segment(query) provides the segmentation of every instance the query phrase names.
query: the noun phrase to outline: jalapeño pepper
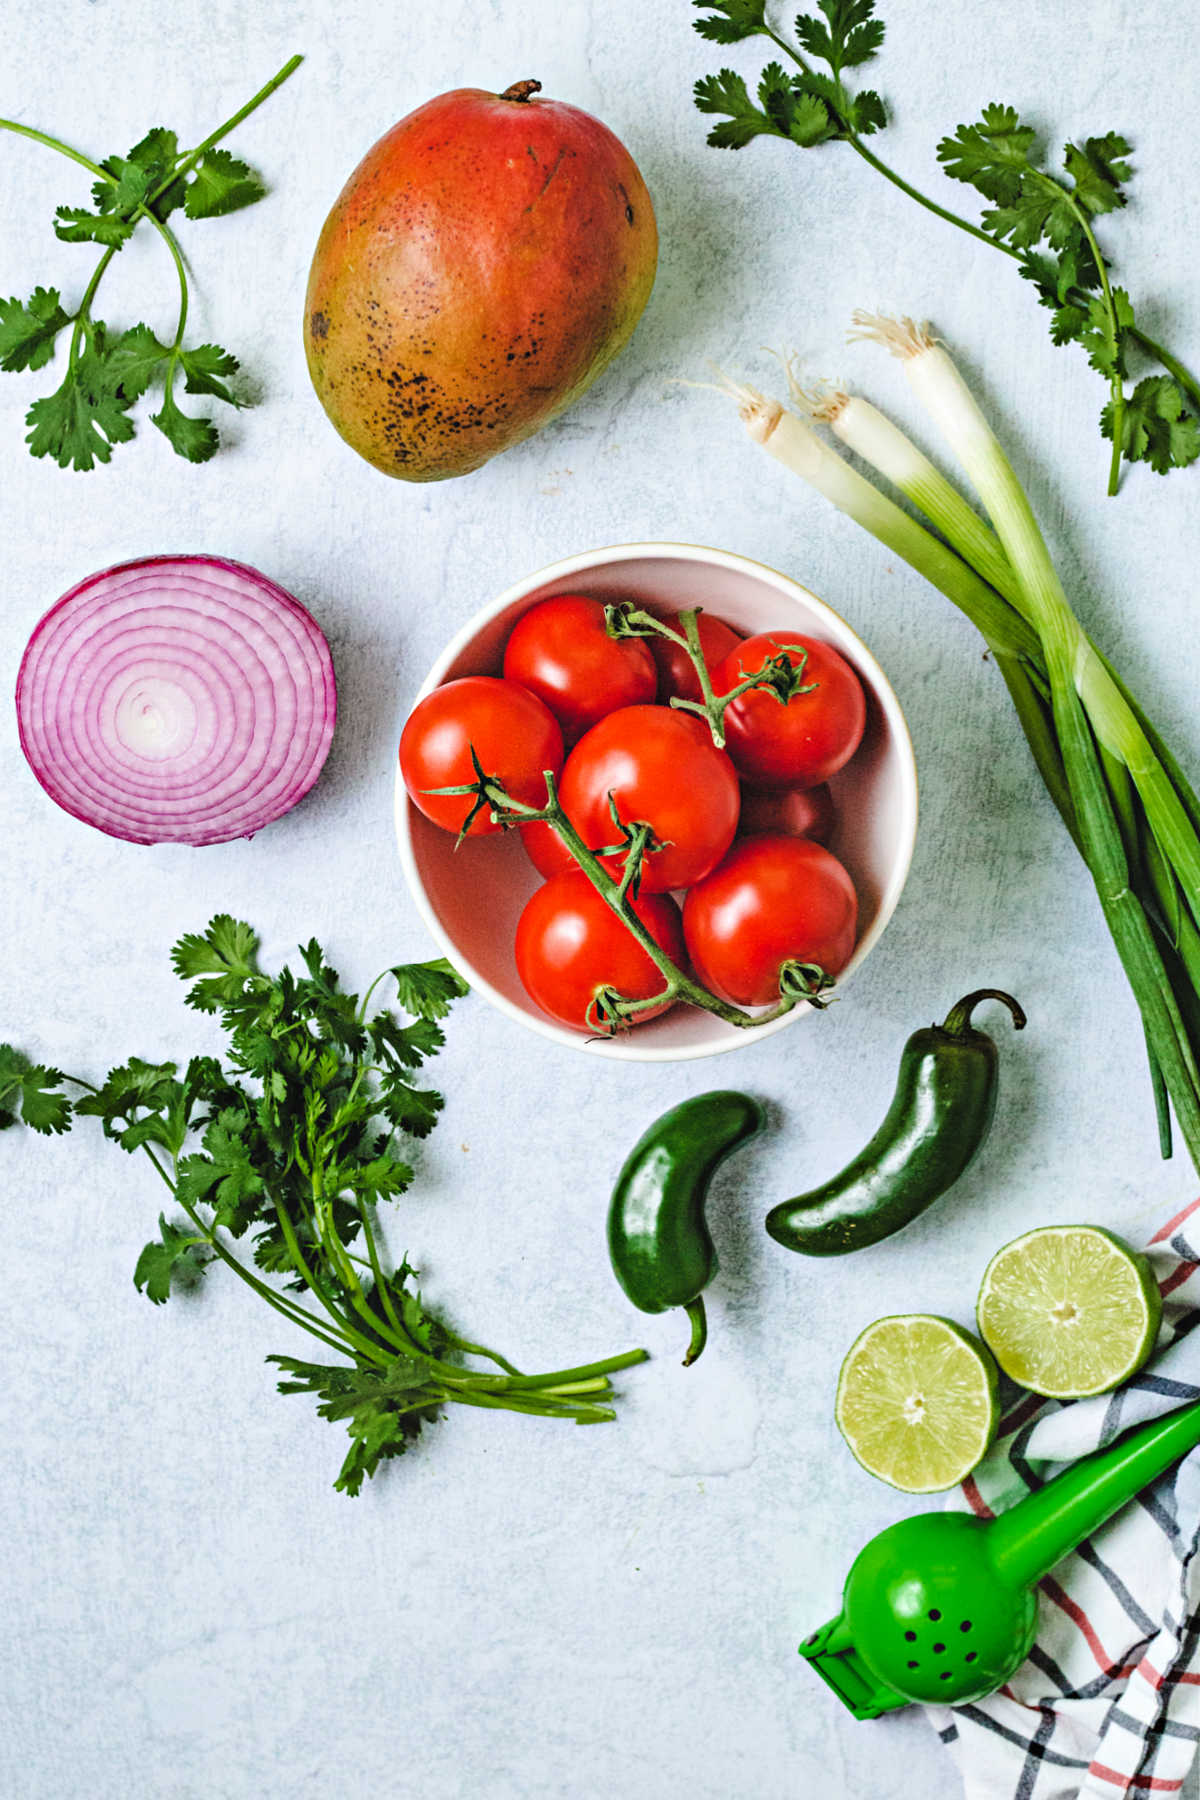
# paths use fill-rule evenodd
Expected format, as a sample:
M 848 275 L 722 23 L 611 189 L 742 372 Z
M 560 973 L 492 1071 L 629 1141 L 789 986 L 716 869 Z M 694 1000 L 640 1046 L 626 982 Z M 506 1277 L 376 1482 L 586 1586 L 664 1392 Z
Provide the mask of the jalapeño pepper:
M 617 1179 L 608 1215 L 608 1242 L 613 1271 L 629 1299 L 642 1311 L 654 1314 L 680 1305 L 689 1315 L 692 1330 L 685 1366 L 699 1357 L 707 1338 L 703 1291 L 717 1270 L 717 1258 L 703 1213 L 710 1180 L 720 1162 L 763 1125 L 764 1109 L 750 1096 L 734 1091 L 716 1091 L 681 1103 L 658 1118 L 635 1144 Z
M 971 1012 L 985 999 L 996 999 L 1008 1007 L 1017 1030 L 1027 1022 L 1020 1004 L 1003 991 L 984 989 L 969 993 L 952 1008 L 942 1025 L 918 1030 L 906 1041 L 895 1094 L 885 1119 L 866 1147 L 837 1175 L 814 1190 L 776 1205 L 766 1217 L 766 1231 L 785 1247 L 812 1256 L 842 1255 L 875 1243 L 901 1229 L 958 1180 L 982 1146 L 991 1124 L 996 1102 L 998 1055 L 992 1038 L 971 1025 Z

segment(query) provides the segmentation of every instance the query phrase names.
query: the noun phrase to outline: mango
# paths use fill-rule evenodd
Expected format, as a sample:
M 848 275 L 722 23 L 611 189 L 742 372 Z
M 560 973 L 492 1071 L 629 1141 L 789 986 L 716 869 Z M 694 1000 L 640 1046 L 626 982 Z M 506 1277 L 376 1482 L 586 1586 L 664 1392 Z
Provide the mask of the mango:
M 530 79 L 497 94 L 470 88 L 445 93 L 410 113 L 373 146 L 343 188 L 320 234 L 307 287 L 304 330 L 309 371 L 319 399 L 340 436 L 377 469 L 406 481 L 433 481 L 466 474 L 539 430 L 576 400 L 627 342 L 650 294 L 657 266 L 657 228 L 649 193 L 629 152 L 603 123 L 567 103 L 534 97 L 541 84 Z

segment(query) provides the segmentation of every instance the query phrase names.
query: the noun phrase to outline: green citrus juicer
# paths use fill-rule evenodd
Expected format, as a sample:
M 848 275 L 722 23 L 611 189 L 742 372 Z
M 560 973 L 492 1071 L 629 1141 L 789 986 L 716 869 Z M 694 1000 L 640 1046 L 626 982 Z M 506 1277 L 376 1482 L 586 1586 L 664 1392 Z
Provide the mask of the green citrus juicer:
M 1137 1428 L 1106 1448 L 1088 1454 L 994 1520 L 947 1512 L 921 1513 L 889 1526 L 867 1543 L 853 1564 L 844 1587 L 842 1612 L 806 1639 L 799 1650 L 857 1718 L 866 1719 L 910 1703 L 962 1703 L 982 1698 L 1004 1684 L 1027 1657 L 1038 1629 L 1036 1583 L 1085 1538 L 1200 1441 L 1199 1401 Z

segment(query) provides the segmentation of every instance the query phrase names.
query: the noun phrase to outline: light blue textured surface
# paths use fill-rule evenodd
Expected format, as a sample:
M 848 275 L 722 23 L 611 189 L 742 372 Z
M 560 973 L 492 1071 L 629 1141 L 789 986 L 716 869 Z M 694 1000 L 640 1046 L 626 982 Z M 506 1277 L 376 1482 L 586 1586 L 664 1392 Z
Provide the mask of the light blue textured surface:
M 406 701 L 449 632 L 525 571 L 589 545 L 659 537 L 714 543 L 791 571 L 847 616 L 883 662 L 908 713 L 922 776 L 923 828 L 896 920 L 841 1007 L 719 1064 L 645 1070 L 573 1058 L 470 1001 L 438 1068 L 450 1105 L 389 1232 L 459 1327 L 541 1367 L 645 1342 L 655 1361 L 624 1379 L 620 1423 L 594 1432 L 481 1413 L 450 1418 L 354 1503 L 331 1493 L 341 1443 L 305 1400 L 276 1398 L 264 1353 L 299 1348 L 229 1282 L 156 1312 L 129 1279 L 161 1203 L 152 1177 L 98 1139 L 4 1142 L 0 1791 L 7 1800 L 392 1800 L 782 1800 L 791 1795 L 950 1797 L 957 1779 L 915 1714 L 858 1726 L 797 1662 L 795 1641 L 831 1611 L 853 1550 L 903 1506 L 850 1461 L 830 1419 L 835 1369 L 855 1332 L 881 1311 L 932 1309 L 965 1320 L 991 1249 L 1031 1223 L 1085 1217 L 1139 1237 L 1194 1191 L 1187 1161 L 1159 1164 L 1138 1023 L 1083 871 L 1041 789 L 981 643 L 940 597 L 747 445 L 718 398 L 667 384 L 720 365 L 770 381 L 763 345 L 797 347 L 820 373 L 845 374 L 927 436 L 891 363 L 841 336 L 856 304 L 931 315 L 957 351 L 1011 447 L 1079 608 L 1193 770 L 1200 768 L 1195 572 L 1200 563 L 1199 476 L 1131 475 L 1119 500 L 1105 501 L 1099 384 L 1077 351 L 1053 351 L 1031 292 L 1000 259 L 913 209 L 846 151 L 761 143 L 733 157 L 706 149 L 690 81 L 725 60 L 756 72 L 757 50 L 701 45 L 684 0 L 377 4 L 10 0 L 0 110 L 105 155 L 160 121 L 198 138 L 300 48 L 304 68 L 233 140 L 273 189 L 253 211 L 184 231 L 195 272 L 194 329 L 235 349 L 262 389 L 211 465 L 186 467 L 145 422 L 107 470 L 68 474 L 23 454 L 21 415 L 51 375 L 0 377 L 0 533 L 6 559 L 0 657 L 6 691 L 37 616 L 74 580 L 105 563 L 162 550 L 215 551 L 257 564 L 309 604 L 331 638 L 341 686 L 341 725 L 324 780 L 299 811 L 252 842 L 199 851 L 119 845 L 54 810 L 22 762 L 10 709 L 0 719 L 5 1033 L 32 1052 L 90 1076 L 125 1054 L 183 1055 L 207 1041 L 167 965 L 169 943 L 222 909 L 256 920 L 272 960 L 315 933 L 352 984 L 430 948 L 401 884 L 391 842 L 392 756 Z M 300 297 L 318 226 L 352 165 L 393 120 L 440 90 L 528 77 L 604 118 L 635 152 L 657 203 L 663 245 L 660 281 L 631 349 L 570 415 L 470 480 L 423 489 L 389 483 L 344 449 L 310 394 L 300 344 Z M 1104 232 L 1151 328 L 1200 361 L 1196 194 L 1178 175 L 1180 120 L 1198 97 L 1191 9 L 1166 3 L 889 0 L 880 88 L 896 102 L 890 158 L 954 205 L 931 154 L 937 137 L 993 97 L 1019 101 L 1054 138 L 1119 126 L 1136 138 L 1136 204 Z M 950 1199 L 868 1260 L 811 1267 L 776 1249 L 758 1224 L 768 1204 L 834 1170 L 878 1122 L 905 1034 L 981 983 L 1011 988 L 1031 1013 L 1023 1038 L 1003 1036 L 1003 1096 L 990 1149 Z M 633 1315 L 606 1267 L 602 1219 L 615 1166 L 651 1117 L 684 1096 L 732 1082 L 770 1101 L 773 1130 L 722 1177 L 710 1208 L 722 1262 L 703 1362 L 681 1371 L 682 1320 Z M 0 294 L 54 281 L 76 296 L 92 256 L 51 236 L 52 206 L 86 200 L 87 178 L 34 144 L 0 136 Z M 172 278 L 157 244 L 136 242 L 114 270 L 104 316 L 170 329 Z

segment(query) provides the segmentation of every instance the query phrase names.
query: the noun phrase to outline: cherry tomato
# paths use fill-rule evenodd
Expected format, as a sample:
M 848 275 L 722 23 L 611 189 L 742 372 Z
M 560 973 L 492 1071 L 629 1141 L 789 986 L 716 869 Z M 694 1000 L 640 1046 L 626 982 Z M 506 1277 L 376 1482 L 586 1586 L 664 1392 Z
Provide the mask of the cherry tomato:
M 833 801 L 828 785 L 820 784 L 814 787 L 743 792 L 738 835 L 772 832 L 809 838 L 820 844 L 827 844 L 837 821 Z
M 451 681 L 434 690 L 414 708 L 403 729 L 399 752 L 401 771 L 409 796 L 424 815 L 446 830 L 459 832 L 474 803 L 474 797 L 437 795 L 428 790 L 468 784 L 476 779 L 471 757 L 472 746 L 486 774 L 499 779 L 513 799 L 535 807 L 546 803 L 545 769 L 560 773 L 563 762 L 563 742 L 558 722 L 538 697 L 517 684 L 494 677 L 474 676 Z M 484 808 L 472 820 L 468 835 L 477 836 L 499 831 Z
M 538 872 L 546 878 L 576 867 L 574 860 L 551 826 L 544 822 L 535 822 L 520 829 L 521 842 Z
M 667 704 L 673 695 L 697 703 L 702 699 L 699 681 L 690 658 L 685 650 L 668 639 L 656 635 L 646 640 L 658 669 L 660 701 Z M 724 622 L 701 610 L 697 622 L 702 655 L 710 675 L 741 640 L 741 635 Z M 679 631 L 683 629 L 677 613 L 666 613 L 661 616 L 664 623 Z
M 714 672 L 713 683 L 716 694 L 729 693 L 744 677 L 760 670 L 768 658 L 783 649 L 794 667 L 802 660 L 791 648 L 795 645 L 805 652 L 801 681 L 814 686 L 784 704 L 768 689 L 751 690 L 734 701 L 725 711 L 726 748 L 743 780 L 756 787 L 809 786 L 825 781 L 846 763 L 860 745 L 867 711 L 862 686 L 853 669 L 835 649 L 819 640 L 775 630 L 749 638 L 728 655 Z
M 768 1005 L 778 998 L 779 971 L 786 960 L 817 964 L 830 976 L 838 974 L 850 957 L 856 940 L 857 898 L 849 873 L 829 851 L 804 838 L 767 834 L 739 840 L 719 867 L 689 891 L 684 906 L 684 932 L 689 955 L 698 978 L 717 994 L 738 1005 Z
M 504 678 L 520 683 L 538 695 L 559 720 L 568 747 L 604 715 L 625 706 L 654 702 L 658 675 L 648 646 L 642 639 L 613 639 L 605 629 L 605 607 L 599 600 L 577 595 L 560 595 L 541 602 L 522 616 L 512 630 L 504 653 Z
M 594 1033 L 603 1028 L 594 1008 L 597 991 L 608 986 L 627 999 L 648 998 L 662 991 L 665 979 L 650 957 L 603 900 L 586 875 L 576 870 L 555 876 L 536 891 L 524 908 L 516 932 L 515 951 L 518 974 L 528 994 L 543 1011 L 572 1029 Z M 686 955 L 678 907 L 668 895 L 642 895 L 633 906 L 654 940 L 678 966 Z M 640 1023 L 668 1009 L 666 1005 L 648 1010 L 631 1022 Z
M 737 825 L 740 795 L 736 773 L 728 757 L 714 746 L 708 726 L 696 716 L 658 706 L 637 706 L 612 713 L 593 727 L 569 754 L 559 788 L 562 805 L 586 844 L 593 850 L 620 842 L 608 801 L 611 794 L 623 824 L 649 823 L 660 846 L 644 858 L 641 887 L 644 894 L 688 887 L 716 866 L 731 842 Z M 618 877 L 624 860 L 614 855 L 605 865 Z

